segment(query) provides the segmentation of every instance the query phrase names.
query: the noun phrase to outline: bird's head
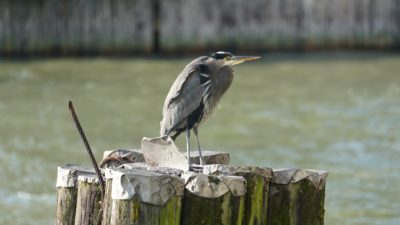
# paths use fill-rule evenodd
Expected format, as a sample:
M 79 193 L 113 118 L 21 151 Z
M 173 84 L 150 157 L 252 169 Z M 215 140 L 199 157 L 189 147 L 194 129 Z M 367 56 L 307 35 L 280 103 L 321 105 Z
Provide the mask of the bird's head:
M 221 51 L 219 51 L 214 53 L 210 56 L 214 59 L 220 62 L 221 62 L 221 64 L 230 66 L 235 65 L 242 63 L 246 61 L 250 61 L 255 60 L 261 58 L 258 56 L 236 56 L 229 52 Z

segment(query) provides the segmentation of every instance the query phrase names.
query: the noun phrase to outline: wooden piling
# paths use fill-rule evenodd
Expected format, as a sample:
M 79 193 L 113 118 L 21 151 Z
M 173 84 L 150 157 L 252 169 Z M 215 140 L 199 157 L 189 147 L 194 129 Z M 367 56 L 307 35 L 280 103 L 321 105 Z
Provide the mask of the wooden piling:
M 268 199 L 269 185 L 272 178 L 272 169 L 264 167 L 256 167 L 252 166 L 248 167 L 238 167 L 223 165 L 209 165 L 205 166 L 204 173 L 211 174 L 228 174 L 240 176 L 244 177 L 247 183 L 246 187 L 245 208 L 243 216 L 243 224 L 248 225 L 258 225 L 267 224 L 268 204 Z
M 88 174 L 94 174 L 94 170 L 76 165 L 71 164 L 67 164 L 62 166 L 58 167 L 57 183 L 56 182 L 57 192 L 56 220 L 56 225 L 74 225 L 76 208 L 78 190 L 77 181 L 79 175 Z
M 201 224 L 218 225 L 322 225 L 324 221 L 324 209 L 325 187 L 327 172 L 323 171 L 302 169 L 273 169 L 261 167 L 242 167 L 219 164 L 205 165 L 202 171 L 192 172 L 165 167 L 150 166 L 142 162 L 135 162 L 119 165 L 117 169 L 112 165 L 105 169 L 106 185 L 102 215 L 99 215 L 101 193 L 94 170 L 74 165 L 66 165 L 58 168 L 57 186 L 58 190 L 57 203 L 57 216 L 56 225 L 67 225 L 96 224 L 101 217 L 103 225 L 197 225 Z M 218 162 L 226 162 L 226 157 L 213 157 Z M 209 153 L 214 156 L 220 153 Z M 122 153 L 125 157 L 129 152 Z
M 218 225 L 241 225 L 243 220 L 246 189 L 246 182 L 244 178 L 239 176 L 219 175 L 211 175 L 192 173 L 188 173 L 183 175 L 186 181 L 181 219 L 182 220 L 181 225 L 188 225 L 209 224 Z
M 97 175 L 95 174 L 86 174 L 78 176 L 78 189 L 76 209 L 75 218 L 75 225 L 99 225 L 98 220 L 101 219 L 102 213 L 101 207 L 102 203 L 102 192 Z
M 267 224 L 268 204 L 268 196 L 270 180 L 272 179 L 272 169 L 268 168 L 254 167 L 238 167 L 236 174 L 245 178 L 247 183 L 247 189 L 245 205 L 244 224 L 249 225 L 258 225 Z
M 180 220 L 181 204 L 183 193 L 183 180 L 177 176 L 165 173 L 165 174 L 158 172 L 142 169 L 106 169 L 107 185 L 111 184 L 111 200 L 109 194 L 106 201 L 111 201 L 111 206 L 105 213 L 103 225 L 121 225 L 125 224 L 142 225 L 180 225 Z M 106 188 L 109 190 L 109 186 Z
M 111 224 L 111 217 L 112 199 L 112 179 L 113 178 L 105 176 L 105 181 L 106 187 L 103 200 L 103 206 L 102 223 L 100 224 L 104 225 L 108 225 Z M 106 174 L 107 176 L 107 173 Z
M 325 171 L 317 170 L 295 169 L 281 169 L 273 171 L 273 178 L 270 186 L 269 197 L 268 225 L 322 225 L 324 222 L 324 209 L 325 187 L 326 180 L 328 173 Z
M 57 206 L 56 221 L 56 225 L 74 225 L 75 211 L 76 203 L 77 189 L 73 187 L 59 187 L 57 193 Z
M 104 152 L 103 158 L 99 164 L 100 167 L 104 167 L 109 168 L 113 167 L 115 168 L 121 165 L 130 163 L 145 162 L 144 156 L 143 155 L 143 151 L 139 149 L 117 149 L 115 150 L 109 150 Z M 224 152 L 212 151 L 204 150 L 206 151 L 202 151 L 203 158 L 205 164 L 209 165 L 210 164 L 221 164 L 228 165 L 230 161 L 230 157 L 228 153 Z M 191 162 L 195 164 L 200 164 L 200 160 L 198 151 L 193 151 L 189 154 L 191 154 Z

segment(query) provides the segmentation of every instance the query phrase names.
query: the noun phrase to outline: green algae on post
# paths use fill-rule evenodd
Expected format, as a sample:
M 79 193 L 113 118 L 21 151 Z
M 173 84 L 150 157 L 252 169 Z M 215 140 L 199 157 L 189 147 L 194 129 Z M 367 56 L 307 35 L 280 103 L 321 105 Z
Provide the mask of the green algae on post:
M 183 204 L 182 207 L 182 225 L 214 224 L 223 225 L 243 225 L 244 201 L 246 190 L 246 182 L 244 178 L 239 176 L 218 175 L 209 175 L 192 173 L 188 173 L 183 175 L 186 181 Z
M 106 212 L 111 217 L 102 225 L 114 224 L 153 225 L 180 225 L 180 220 L 181 204 L 183 192 L 183 180 L 175 175 L 161 173 L 144 169 L 140 167 L 129 169 L 106 169 L 107 185 L 106 190 L 109 190 L 108 185 L 111 185 L 111 198 L 112 203 L 111 212 Z
M 271 225 L 320 225 L 324 224 L 324 209 L 325 187 L 326 179 L 328 174 L 326 171 L 299 169 L 281 169 L 273 171 L 273 178 L 270 186 L 269 199 L 268 224 Z

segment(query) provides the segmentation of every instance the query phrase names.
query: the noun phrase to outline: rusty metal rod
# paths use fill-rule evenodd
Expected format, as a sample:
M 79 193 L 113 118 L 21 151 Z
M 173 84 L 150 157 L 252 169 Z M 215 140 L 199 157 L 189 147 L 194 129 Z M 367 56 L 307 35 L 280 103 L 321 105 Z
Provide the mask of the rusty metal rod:
M 83 141 L 92 163 L 99 180 L 100 185 L 102 190 L 102 195 L 104 195 L 105 191 L 105 184 L 98 165 L 92 151 L 88 141 L 82 128 L 76 114 L 72 101 L 68 101 L 69 111 L 70 109 L 71 114 L 79 133 Z

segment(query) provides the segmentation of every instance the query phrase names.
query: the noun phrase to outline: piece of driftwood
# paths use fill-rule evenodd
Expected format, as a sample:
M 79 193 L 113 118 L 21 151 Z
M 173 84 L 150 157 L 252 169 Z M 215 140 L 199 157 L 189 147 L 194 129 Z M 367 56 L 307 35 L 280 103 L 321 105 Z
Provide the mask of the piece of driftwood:
M 86 174 L 82 175 L 79 175 L 78 180 L 78 188 L 76 209 L 75 218 L 75 225 L 99 225 L 98 220 L 101 219 L 101 216 L 102 192 L 97 175 L 93 174 Z
M 106 169 L 107 185 L 111 185 L 111 197 L 109 194 L 109 186 L 107 188 L 106 200 L 112 207 L 106 209 L 103 224 L 120 225 L 128 224 L 139 225 L 180 225 L 180 220 L 181 204 L 184 184 L 182 179 L 175 175 L 168 174 L 142 169 L 133 168 L 133 169 Z
M 224 225 L 241 225 L 243 220 L 246 189 L 246 182 L 244 178 L 239 176 L 219 175 L 210 175 L 194 173 L 190 172 L 182 176 L 185 178 L 185 186 L 184 199 L 182 208 L 181 223 L 183 225 L 197 225 L 201 224 Z
M 130 163 L 141 162 L 145 162 L 142 150 L 138 149 L 117 149 L 115 150 L 109 150 L 104 152 L 103 157 L 103 158 L 99 164 L 99 167 L 104 168 L 109 168 L 113 167 L 115 168 L 123 164 Z
M 92 169 L 72 164 L 66 164 L 57 168 L 57 184 L 56 182 L 57 192 L 56 221 L 56 225 L 73 225 L 75 220 L 76 201 L 78 192 L 78 176 L 86 174 L 94 174 L 94 170 Z
M 162 136 L 164 137 L 150 138 L 143 137 L 141 144 L 141 148 L 143 152 L 146 163 L 151 166 L 162 167 L 166 167 L 175 168 L 183 170 L 188 170 L 189 168 L 187 160 L 184 154 L 181 153 L 173 141 L 169 136 Z
M 317 170 L 295 169 L 281 169 L 273 171 L 273 178 L 270 186 L 269 197 L 268 225 L 322 225 L 324 222 L 324 209 L 325 187 L 326 180 L 328 173 L 325 171 Z
M 254 167 L 238 167 L 223 165 L 215 164 L 213 165 L 208 165 L 204 167 L 204 173 L 209 174 L 227 174 L 241 176 L 245 178 L 247 184 L 246 187 L 245 208 L 243 216 L 243 224 L 256 225 L 267 224 L 268 204 L 268 196 L 270 180 L 272 179 L 272 168 Z
M 204 164 L 206 165 L 215 164 L 221 164 L 228 165 L 230 161 L 230 157 L 228 153 L 224 152 L 212 151 L 204 150 L 203 149 L 202 154 L 204 160 Z M 197 150 L 190 152 L 191 162 L 192 163 L 196 164 L 200 164 L 200 160 L 199 153 Z
M 151 166 L 160 167 L 166 167 L 175 168 L 187 171 L 189 169 L 188 164 L 187 155 L 179 151 L 177 147 L 171 138 L 167 136 L 163 137 L 151 138 L 143 138 L 142 141 L 141 146 L 146 163 Z M 223 164 L 228 165 L 230 159 L 228 153 L 211 151 L 203 151 L 203 158 L 205 164 Z M 191 151 L 190 158 L 190 162 L 193 164 L 200 164 L 200 159 L 198 151 Z

